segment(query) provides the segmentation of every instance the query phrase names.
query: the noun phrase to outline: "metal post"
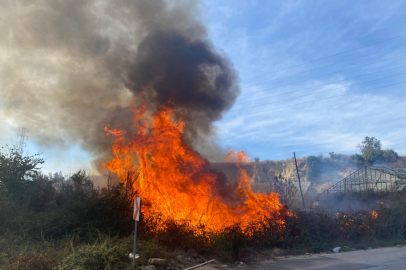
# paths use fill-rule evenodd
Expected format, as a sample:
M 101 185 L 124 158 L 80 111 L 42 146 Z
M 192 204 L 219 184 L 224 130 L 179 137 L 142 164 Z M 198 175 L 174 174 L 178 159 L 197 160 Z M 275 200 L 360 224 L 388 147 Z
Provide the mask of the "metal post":
M 134 269 L 135 262 L 136 252 L 135 254 L 136 250 L 136 244 L 137 228 L 137 223 L 139 222 L 135 220 L 135 224 L 134 239 L 133 255 L 133 263 L 132 265 Z
M 142 200 L 141 198 L 135 197 L 134 202 L 134 214 L 133 218 L 135 222 L 134 239 L 133 256 L 133 261 L 132 265 L 134 269 L 135 264 L 136 254 L 136 244 L 137 230 L 137 226 L 141 210 L 141 206 Z M 138 200 L 139 198 L 139 203 L 137 202 Z M 135 208 L 138 207 L 138 210 Z
M 301 185 L 299 173 L 296 159 L 295 152 L 294 153 L 295 162 L 297 173 L 299 184 L 299 186 L 301 194 L 303 206 L 304 210 L 305 208 L 306 210 L 305 203 L 302 190 Z

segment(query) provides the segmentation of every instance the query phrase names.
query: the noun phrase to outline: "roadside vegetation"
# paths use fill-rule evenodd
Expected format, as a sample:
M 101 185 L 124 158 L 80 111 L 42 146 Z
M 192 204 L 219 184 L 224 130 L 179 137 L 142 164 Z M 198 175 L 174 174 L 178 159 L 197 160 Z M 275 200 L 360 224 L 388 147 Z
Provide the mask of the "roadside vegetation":
M 13 148 L 2 148 L 0 152 L 0 268 L 5 270 L 36 269 L 132 269 L 128 254 L 132 251 L 134 222 L 132 218 L 132 202 L 134 194 L 131 186 L 115 183 L 107 176 L 105 188 L 97 188 L 90 179 L 86 172 L 82 170 L 65 179 L 58 174 L 52 175 L 45 175 L 41 173 L 40 167 L 44 162 L 40 155 L 22 156 Z M 187 220 L 180 224 L 166 221 L 161 229 L 156 228 L 157 220 L 147 219 L 142 216 L 138 228 L 138 238 L 137 253 L 141 254 L 136 267 L 146 265 L 149 258 L 166 258 L 170 269 L 182 269 L 191 264 L 196 264 L 205 260 L 215 258 L 225 263 L 240 261 L 249 262 L 282 254 L 278 250 L 291 254 L 329 252 L 336 246 L 358 249 L 371 247 L 404 244 L 406 237 L 406 198 L 401 193 L 378 206 L 375 212 L 353 212 L 330 215 L 326 213 L 298 212 L 294 216 L 284 215 L 278 218 L 286 220 L 284 226 L 272 219 L 259 223 L 254 223 L 242 230 L 238 224 L 225 228 L 218 232 L 210 232 L 203 225 L 197 228 L 189 226 Z M 136 181 L 137 176 L 130 172 L 128 176 L 131 181 Z

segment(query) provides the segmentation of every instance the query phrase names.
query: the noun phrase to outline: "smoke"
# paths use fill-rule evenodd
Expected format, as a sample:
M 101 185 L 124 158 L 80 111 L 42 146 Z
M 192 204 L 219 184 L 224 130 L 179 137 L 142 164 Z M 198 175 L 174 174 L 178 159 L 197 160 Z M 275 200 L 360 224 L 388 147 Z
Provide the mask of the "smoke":
M 202 9 L 198 1 L 185 1 L 81 0 L 71 1 L 57 0 L 2 0 L 0 4 L 0 33 L 2 37 L 0 44 L 0 115 L 15 126 L 24 126 L 30 129 L 31 139 L 44 147 L 70 147 L 77 143 L 94 157 L 96 166 L 108 158 L 113 138 L 104 136 L 103 127 L 108 124 L 113 128 L 132 128 L 132 114 L 129 108 L 131 103 L 140 104 L 148 100 L 148 109 L 154 111 L 164 104 L 173 104 L 176 115 L 182 115 L 186 122 L 186 140 L 197 150 L 205 149 L 208 157 L 216 148 L 212 141 L 214 132 L 212 123 L 217 120 L 233 105 L 238 94 L 237 76 L 229 62 L 213 48 L 201 19 Z

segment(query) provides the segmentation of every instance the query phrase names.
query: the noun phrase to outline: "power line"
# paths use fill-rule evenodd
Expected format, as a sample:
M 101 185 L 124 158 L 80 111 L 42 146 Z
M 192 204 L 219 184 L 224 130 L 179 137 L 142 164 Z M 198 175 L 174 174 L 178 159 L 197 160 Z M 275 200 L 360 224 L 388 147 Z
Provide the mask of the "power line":
M 282 77 L 277 78 L 269 81 L 258 83 L 243 87 L 240 89 L 244 89 L 252 87 L 258 85 L 266 83 L 283 79 L 306 73 L 323 68 L 329 67 L 332 66 L 346 62 L 357 59 L 365 57 L 382 52 L 392 50 L 396 48 L 402 47 L 406 46 L 406 44 L 404 44 L 397 47 L 392 48 L 383 50 L 366 55 L 348 59 L 344 60 L 345 61 L 338 62 L 320 67 L 297 73 L 290 75 Z
M 404 34 L 384 40 L 374 43 L 360 47 L 350 50 L 338 53 L 320 58 L 310 61 L 297 65 L 293 66 L 280 70 L 265 74 L 254 77 L 248 78 L 241 81 L 243 82 L 248 80 L 255 79 L 261 77 L 279 72 L 284 71 L 297 67 L 307 64 L 311 63 L 328 58 L 339 55 L 343 54 L 357 50 L 371 46 L 388 41 L 402 37 L 406 36 L 406 34 Z
M 246 114 L 242 114 L 244 115 L 247 115 L 254 114 L 262 112 L 275 110 L 288 107 L 304 104 L 315 102 L 319 101 L 333 98 L 338 97 L 344 96 L 357 93 L 364 92 L 371 90 L 379 89 L 382 88 L 406 83 L 406 82 L 399 82 L 401 83 L 397 83 L 379 87 L 367 89 L 367 90 L 358 91 L 345 94 L 341 95 L 334 96 L 326 98 L 315 100 L 310 101 L 301 103 L 298 103 L 290 105 L 279 107 L 271 109 L 254 112 Z
M 246 109 L 258 107 L 281 102 L 284 101 L 291 100 L 299 98 L 313 95 L 326 92 L 334 91 L 340 89 L 344 89 L 351 86 L 363 84 L 385 79 L 402 75 L 406 74 L 406 72 L 404 72 L 402 73 L 385 77 L 368 81 L 357 83 L 347 85 L 343 87 L 340 87 L 332 89 L 321 91 L 313 93 L 295 97 L 290 98 L 276 101 L 268 103 L 258 105 L 235 110 L 230 110 L 230 112 L 240 111 Z M 237 105 L 244 104 L 249 102 L 253 102 L 269 98 L 271 97 L 265 97 L 263 98 L 262 98 L 245 102 L 237 104 Z M 294 91 L 296 92 L 300 91 L 299 89 L 298 91 Z
M 317 87 L 328 85 L 335 83 L 343 82 L 344 81 L 357 78 L 374 74 L 394 69 L 398 68 L 405 67 L 406 65 L 402 65 L 402 66 L 395 67 L 370 73 L 344 79 L 345 80 L 336 81 L 332 82 L 304 88 L 300 90 L 283 93 L 271 96 L 270 97 L 278 96 L 282 95 L 296 92 Z M 281 88 L 285 86 L 291 85 L 299 82 L 303 82 L 312 79 L 337 73 L 339 73 L 340 72 L 335 72 L 333 73 L 332 73 L 320 76 L 291 83 L 262 90 L 254 92 L 243 94 L 241 96 L 263 92 L 270 90 Z M 366 65 L 361 65 L 363 66 L 358 66 L 354 68 L 346 69 L 348 70 L 342 70 L 345 71 L 361 67 Z M 388 60 L 390 59 L 386 59 L 384 60 Z M 406 53 L 405 55 L 402 56 L 406 56 Z

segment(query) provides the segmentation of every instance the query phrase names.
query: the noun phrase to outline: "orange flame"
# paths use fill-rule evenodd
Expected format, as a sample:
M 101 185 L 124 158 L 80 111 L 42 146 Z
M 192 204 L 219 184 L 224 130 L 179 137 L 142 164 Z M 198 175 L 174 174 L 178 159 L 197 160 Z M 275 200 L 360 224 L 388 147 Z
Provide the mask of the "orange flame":
M 373 210 L 372 209 L 371 214 L 372 218 L 375 219 L 379 216 L 378 215 L 377 211 Z
M 112 147 L 114 158 L 110 161 L 103 164 L 104 167 L 117 174 L 122 182 L 126 181 L 126 175 L 129 170 L 136 170 L 140 173 L 138 180 L 133 184 L 137 194 L 143 198 L 143 212 L 147 217 L 160 216 L 162 220 L 170 219 L 177 221 L 187 221 L 193 226 L 204 224 L 206 228 L 215 231 L 232 224 L 239 223 L 244 226 L 253 221 L 261 221 L 267 218 L 279 216 L 284 213 L 290 214 L 280 202 L 276 193 L 266 194 L 255 194 L 251 191 L 249 178 L 246 172 L 240 165 L 249 161 L 245 153 L 232 151 L 227 155 L 226 159 L 236 161 L 241 175 L 235 184 L 222 181 L 218 175 L 210 169 L 209 163 L 189 147 L 182 138 L 185 123 L 181 120 L 173 122 L 173 109 L 164 106 L 149 119 L 146 114 L 146 105 L 134 110 L 134 122 L 137 132 L 130 136 L 124 137 L 126 132 L 122 130 L 110 130 L 107 125 L 104 131 L 117 137 Z M 283 220 L 279 221 L 283 224 Z

